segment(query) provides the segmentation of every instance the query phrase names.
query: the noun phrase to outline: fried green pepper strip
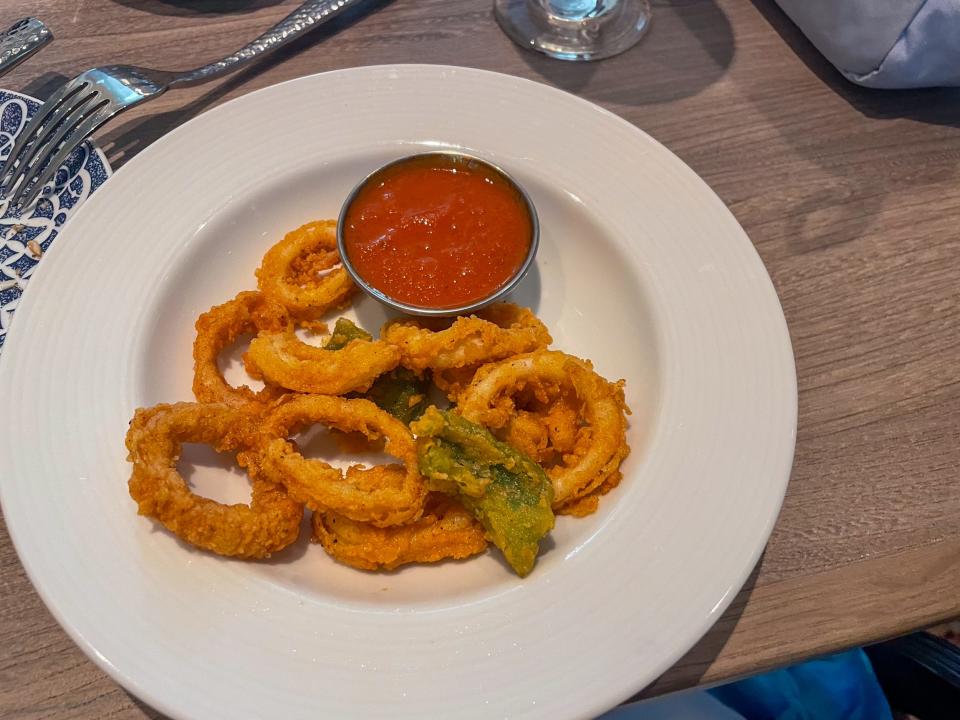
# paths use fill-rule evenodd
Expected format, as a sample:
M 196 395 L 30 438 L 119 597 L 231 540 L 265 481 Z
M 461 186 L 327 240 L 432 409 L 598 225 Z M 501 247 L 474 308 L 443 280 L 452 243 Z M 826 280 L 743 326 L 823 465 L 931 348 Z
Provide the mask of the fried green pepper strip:
M 398 368 L 378 378 L 366 393 L 358 396 L 367 398 L 389 413 L 407 424 L 420 417 L 427 405 L 427 382 L 412 371 L 402 368 Z M 351 321 L 345 318 L 339 318 L 336 323 L 333 331 L 324 345 L 324 349 L 334 351 L 342 349 L 353 340 L 373 340 L 371 335 Z
M 554 526 L 552 486 L 542 467 L 510 445 L 499 441 L 486 429 L 464 419 L 454 412 L 431 407 L 410 427 L 417 436 L 419 470 L 426 479 L 429 488 L 456 497 L 483 525 L 490 539 L 502 552 L 507 561 L 519 576 L 524 577 L 533 569 L 539 549 L 539 542 Z
M 323 346 L 324 349 L 334 351 L 342 349 L 353 340 L 372 340 L 372 336 L 347 318 L 339 318 L 336 323 L 332 333 Z
M 412 371 L 401 367 L 377 379 L 366 394 L 360 396 L 371 400 L 381 408 L 407 424 L 421 416 L 427 405 L 427 384 L 425 380 Z M 348 319 L 339 317 L 333 331 L 324 345 L 324 349 L 333 351 L 340 350 L 354 340 L 373 340 L 371 335 Z
M 379 377 L 364 396 L 378 406 L 403 422 L 409 424 L 420 417 L 427 407 L 427 382 L 413 371 L 401 367 Z

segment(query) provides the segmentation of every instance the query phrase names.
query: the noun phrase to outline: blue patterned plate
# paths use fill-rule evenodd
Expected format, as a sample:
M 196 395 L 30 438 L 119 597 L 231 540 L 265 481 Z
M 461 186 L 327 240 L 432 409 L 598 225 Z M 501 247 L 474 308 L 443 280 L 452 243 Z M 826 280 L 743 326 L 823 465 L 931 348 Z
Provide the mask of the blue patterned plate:
M 57 236 L 64 223 L 77 210 L 87 197 L 99 188 L 112 172 L 109 163 L 101 151 L 88 141 L 72 153 L 55 178 L 53 187 L 45 189 L 45 194 L 25 214 L 18 214 L 8 207 L 8 201 L 0 198 L 0 353 L 22 292 L 43 255 Z M 40 106 L 40 102 L 33 98 L 9 90 L 0 90 L 0 162 L 6 159 L 17 137 Z

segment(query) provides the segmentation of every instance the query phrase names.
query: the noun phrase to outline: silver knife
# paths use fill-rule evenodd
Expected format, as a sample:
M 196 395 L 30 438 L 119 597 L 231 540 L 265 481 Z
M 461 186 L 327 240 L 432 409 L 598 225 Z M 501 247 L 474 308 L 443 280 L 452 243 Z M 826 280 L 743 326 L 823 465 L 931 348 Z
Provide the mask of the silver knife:
M 0 35 L 0 77 L 32 55 L 53 39 L 53 35 L 43 22 L 38 19 L 29 17 L 20 20 Z

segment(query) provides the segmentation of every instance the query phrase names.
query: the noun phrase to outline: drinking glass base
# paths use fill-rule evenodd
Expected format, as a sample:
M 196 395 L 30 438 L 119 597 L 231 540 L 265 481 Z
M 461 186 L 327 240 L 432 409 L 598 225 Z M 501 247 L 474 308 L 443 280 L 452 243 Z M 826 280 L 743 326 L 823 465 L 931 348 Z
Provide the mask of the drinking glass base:
M 651 12 L 648 0 L 621 0 L 607 3 L 606 10 L 602 1 L 596 3 L 601 9 L 580 18 L 563 17 L 544 8 L 551 4 L 528 0 L 495 0 L 494 4 L 497 21 L 508 36 L 523 47 L 538 51 L 556 59 L 575 61 L 597 60 L 620 54 L 637 43 L 649 27 Z

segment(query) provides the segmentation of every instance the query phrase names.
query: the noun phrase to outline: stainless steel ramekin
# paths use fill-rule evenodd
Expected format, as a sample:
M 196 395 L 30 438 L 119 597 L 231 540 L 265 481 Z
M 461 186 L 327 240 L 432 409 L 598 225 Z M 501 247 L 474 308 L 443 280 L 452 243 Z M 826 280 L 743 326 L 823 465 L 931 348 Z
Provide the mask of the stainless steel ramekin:
M 457 151 L 436 151 L 406 156 L 393 161 L 375 170 L 359 182 L 348 195 L 342 207 L 337 223 L 337 238 L 338 248 L 343 265 L 356 284 L 369 295 L 388 307 L 406 314 L 422 316 L 447 316 L 468 314 L 504 298 L 520 283 L 534 262 L 539 243 L 539 222 L 536 209 L 529 195 L 519 183 L 500 167 L 481 158 Z M 353 266 L 346 251 L 343 231 L 347 212 L 360 190 L 387 169 L 410 160 L 431 157 L 443 157 L 451 163 L 479 164 L 503 178 L 523 199 L 530 216 L 532 231 L 529 250 L 523 262 L 513 276 L 489 296 L 459 307 L 435 308 L 416 306 L 393 299 L 367 282 Z

